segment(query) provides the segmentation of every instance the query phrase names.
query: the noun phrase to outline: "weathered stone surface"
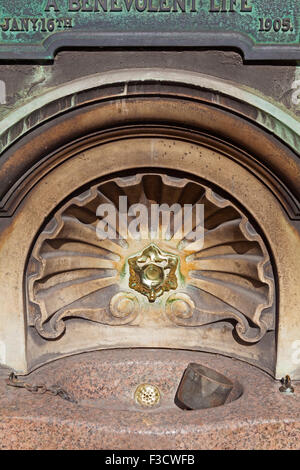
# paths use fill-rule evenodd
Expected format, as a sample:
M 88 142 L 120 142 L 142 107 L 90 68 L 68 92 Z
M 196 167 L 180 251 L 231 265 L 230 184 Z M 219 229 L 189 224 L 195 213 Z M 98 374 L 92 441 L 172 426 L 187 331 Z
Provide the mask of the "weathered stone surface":
M 139 168 L 162 174 L 167 170 L 203 181 L 204 186 L 213 187 L 216 194 L 223 194 L 217 199 L 220 206 L 229 199 L 255 228 L 253 235 L 258 234 L 269 255 L 280 294 L 276 314 L 278 348 L 275 354 L 274 319 L 273 311 L 265 312 L 269 320 L 261 322 L 257 313 L 252 315 L 250 332 L 259 326 L 262 336 L 252 336 L 253 342 L 245 347 L 242 341 L 252 339 L 243 326 L 239 333 L 239 341 L 231 335 L 235 325 L 219 323 L 198 328 L 204 322 L 192 316 L 194 328 L 181 328 L 180 346 L 214 351 L 216 344 L 222 344 L 222 353 L 245 358 L 251 363 L 258 364 L 279 378 L 286 373 L 298 378 L 298 365 L 294 361 L 296 343 L 298 339 L 297 315 L 299 304 L 297 249 L 299 251 L 299 236 L 297 230 L 299 211 L 298 198 L 300 174 L 295 153 L 249 119 L 256 116 L 251 96 L 246 95 L 252 104 L 220 97 L 218 108 L 214 105 L 215 93 L 205 88 L 179 85 L 182 74 L 171 73 L 175 84 L 155 83 L 127 83 L 125 96 L 113 87 L 109 78 L 110 86 L 90 89 L 92 94 L 76 95 L 84 107 L 70 106 L 69 100 L 65 109 L 61 101 L 57 100 L 54 114 L 48 114 L 50 102 L 45 101 L 45 116 L 38 127 L 21 138 L 7 153 L 1 167 L 3 216 L 13 216 L 9 225 L 8 218 L 3 218 L 1 270 L 7 274 L 2 296 L 4 312 L 1 341 L 5 348 L 4 362 L 19 371 L 25 372 L 60 355 L 106 347 L 112 344 L 111 327 L 94 321 L 84 322 L 75 318 L 70 319 L 65 334 L 63 321 L 50 334 L 56 341 L 43 338 L 32 327 L 39 312 L 34 310 L 29 318 L 29 328 L 25 327 L 24 297 L 29 301 L 29 309 L 33 308 L 35 301 L 31 294 L 27 298 L 26 280 L 23 275 L 27 268 L 27 279 L 32 278 L 37 267 L 28 261 L 38 236 L 45 228 L 45 216 L 49 222 L 58 210 L 71 198 L 75 191 L 79 194 L 91 187 L 97 179 L 109 180 L 111 174 L 120 171 L 131 172 Z M 171 323 L 168 334 L 154 322 L 145 332 L 148 347 L 174 347 L 178 325 L 171 310 L 165 309 Z M 117 347 L 144 346 L 145 339 L 134 334 L 131 325 L 123 325 L 124 334 L 113 344 Z M 179 298 L 180 310 L 188 304 L 197 306 L 198 301 L 189 296 L 192 301 Z M 216 88 L 225 85 L 201 76 L 201 82 Z M 26 349 L 14 340 L 26 330 Z M 128 305 L 136 300 L 131 296 L 120 303 Z M 152 71 L 144 71 L 144 77 L 150 80 Z M 228 96 L 235 88 L 226 84 Z M 45 309 L 44 321 L 51 318 Z M 135 255 L 140 250 L 134 249 L 128 255 Z M 262 301 L 263 309 L 272 304 Z M 82 91 L 83 82 L 75 85 Z M 193 82 L 197 83 L 198 76 L 193 75 Z M 113 322 L 120 324 L 120 318 L 115 318 Z M 56 114 L 61 103 L 62 113 Z M 241 90 L 236 91 L 237 96 L 242 97 Z M 138 295 L 134 288 L 130 295 Z M 106 306 L 114 294 L 110 293 Z M 119 306 L 114 310 L 119 315 Z
M 217 194 L 208 187 L 189 179 L 154 173 L 140 173 L 127 177 L 110 179 L 92 187 L 65 203 L 42 230 L 30 257 L 26 279 L 28 291 L 28 322 L 44 339 L 57 339 L 57 352 L 61 351 L 59 337 L 64 334 L 69 319 L 79 318 L 112 327 L 111 338 L 106 340 L 106 346 L 111 347 L 121 342 L 124 335 L 123 325 L 128 325 L 139 343 L 145 346 L 153 346 L 153 336 L 148 329 L 159 330 L 165 337 L 165 343 L 174 347 L 194 348 L 198 329 L 204 326 L 213 339 L 214 329 L 218 335 L 234 326 L 234 333 L 239 341 L 258 344 L 263 337 L 275 329 L 275 284 L 268 251 L 261 238 L 247 219 L 233 203 Z M 126 199 L 126 212 L 130 214 L 130 208 L 139 203 L 154 217 L 153 204 L 157 204 L 157 220 L 148 220 L 137 233 L 130 228 L 131 217 L 120 212 L 120 196 Z M 100 204 L 110 204 L 115 210 L 115 221 L 111 220 L 112 239 L 101 239 L 98 226 L 102 218 L 99 214 Z M 164 204 L 171 208 L 174 203 L 181 209 L 176 218 L 159 216 Z M 225 334 L 223 338 L 210 343 L 210 348 L 222 352 L 229 340 Z M 160 281 L 152 286 L 144 267 L 161 276 Z M 167 142 L 160 141 L 156 152 L 163 154 Z M 203 207 L 203 220 L 196 220 L 197 207 Z M 194 327 L 190 343 L 185 327 Z M 189 203 L 191 211 L 184 222 L 184 209 Z M 200 234 L 198 239 L 189 239 L 197 228 Z M 268 356 L 271 365 L 274 352 L 262 350 Z M 204 347 L 205 340 L 199 337 L 199 346 Z M 99 330 L 100 342 L 103 333 Z
M 7 387 L 4 380 L 9 371 L 2 370 L 0 385 L 0 448 L 5 449 L 174 449 L 180 450 L 197 449 L 250 449 L 299 449 L 300 415 L 299 385 L 294 383 L 295 393 L 289 396 L 279 392 L 279 383 L 257 368 L 243 362 L 212 354 L 182 351 L 153 350 L 137 349 L 93 352 L 56 361 L 22 379 L 30 383 L 58 384 L 74 395 L 78 403 L 70 403 L 60 398 L 47 395 L 35 395 L 25 390 Z M 196 362 L 213 368 L 234 381 L 238 381 L 244 390 L 242 396 L 236 400 L 219 407 L 195 411 L 183 411 L 174 404 L 174 397 L 182 375 L 189 362 Z M 135 403 L 134 392 L 140 383 L 151 383 L 157 386 L 161 393 L 160 405 L 155 408 L 141 408 Z

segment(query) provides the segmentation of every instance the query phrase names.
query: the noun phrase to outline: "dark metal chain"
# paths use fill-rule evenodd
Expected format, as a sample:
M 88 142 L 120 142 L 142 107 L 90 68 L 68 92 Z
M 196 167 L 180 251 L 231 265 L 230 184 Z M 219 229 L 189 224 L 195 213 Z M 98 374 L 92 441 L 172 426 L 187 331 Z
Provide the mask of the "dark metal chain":
M 73 403 L 77 403 L 75 399 L 69 393 L 59 386 L 55 385 L 48 387 L 43 384 L 33 385 L 21 380 L 12 372 L 6 380 L 6 385 L 18 388 L 23 388 L 30 392 L 34 394 L 48 394 L 61 397 L 63 399 Z

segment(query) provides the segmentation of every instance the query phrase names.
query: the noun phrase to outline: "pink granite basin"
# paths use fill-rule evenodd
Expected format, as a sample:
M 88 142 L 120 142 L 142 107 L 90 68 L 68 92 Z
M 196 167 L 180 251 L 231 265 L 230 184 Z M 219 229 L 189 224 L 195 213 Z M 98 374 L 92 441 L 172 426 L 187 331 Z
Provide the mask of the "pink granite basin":
M 42 383 L 48 385 L 58 385 L 68 392 L 76 401 L 79 406 L 91 407 L 106 410 L 127 410 L 143 412 L 158 412 L 177 409 L 174 399 L 184 371 L 192 358 L 197 358 L 197 353 L 181 351 L 139 349 L 122 349 L 87 353 L 62 359 L 49 364 L 30 374 L 26 380 L 37 384 Z M 160 393 L 160 399 L 159 404 L 153 407 L 145 407 L 138 404 L 135 399 L 135 392 L 138 386 L 145 383 L 157 387 Z M 239 398 L 242 393 L 242 387 L 238 379 L 238 374 L 230 372 L 230 378 L 234 385 L 232 391 L 226 400 L 227 404 Z M 223 372 L 223 367 L 219 367 L 219 372 Z
M 231 358 L 218 355 L 191 351 L 156 349 L 115 349 L 80 354 L 55 361 L 44 366 L 22 379 L 30 383 L 58 384 L 75 397 L 78 403 L 71 403 L 57 396 L 32 394 L 26 390 L 9 387 L 4 383 L 10 370 L 0 368 L 0 449 L 195 449 L 268 449 L 299 448 L 300 428 L 300 385 L 294 383 L 295 393 L 290 396 L 279 393 L 279 383 L 266 373 L 251 365 Z M 190 362 L 200 363 L 221 373 L 236 384 L 235 393 L 225 405 L 207 409 L 188 411 L 180 409 L 174 404 L 174 397 L 183 372 Z M 145 382 L 156 385 L 162 396 L 160 406 L 156 408 L 139 407 L 134 400 L 134 393 L 138 385 Z

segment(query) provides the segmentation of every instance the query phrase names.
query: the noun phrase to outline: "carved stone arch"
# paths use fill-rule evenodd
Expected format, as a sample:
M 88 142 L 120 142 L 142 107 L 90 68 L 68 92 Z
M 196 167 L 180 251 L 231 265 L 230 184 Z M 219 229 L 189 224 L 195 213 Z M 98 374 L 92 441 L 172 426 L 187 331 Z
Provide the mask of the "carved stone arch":
M 41 286 L 54 281 L 45 259 L 51 259 L 50 252 L 60 248 L 55 240 L 68 221 L 70 207 L 89 208 L 95 191 L 112 180 L 118 171 L 118 187 L 126 187 L 125 173 L 149 179 L 149 170 L 168 186 L 174 177 L 177 185 L 198 184 L 209 203 L 221 209 L 223 223 L 236 220 L 236 230 L 247 244 L 260 251 L 249 253 L 256 258 L 256 286 L 267 292 L 261 308 L 255 308 L 246 322 L 238 307 L 215 322 L 208 317 L 216 313 L 216 307 L 199 310 L 199 299 L 188 294 L 183 285 L 163 290 L 165 318 L 173 335 L 167 342 L 162 321 L 154 342 L 145 346 L 177 347 L 178 331 L 181 335 L 181 347 L 197 348 L 235 356 L 256 364 L 278 377 L 289 372 L 297 379 L 300 372 L 290 361 L 293 341 L 299 338 L 299 294 L 297 285 L 300 275 L 297 260 L 299 238 L 292 220 L 297 218 L 299 204 L 295 185 L 299 172 L 295 154 L 251 119 L 250 108 L 234 109 L 235 96 L 228 106 L 227 98 L 216 106 L 213 102 L 214 93 L 177 84 L 152 83 L 151 78 L 145 83 L 127 85 L 126 95 L 109 86 L 94 91 L 94 99 L 89 95 L 89 102 L 34 126 L 32 130 L 9 147 L 2 162 L 1 177 L 3 216 L 3 226 L 0 263 L 1 271 L 7 273 L 6 284 L 0 286 L 0 292 L 5 318 L 0 329 L 6 340 L 6 363 L 22 373 L 57 357 L 96 348 L 143 345 L 141 335 L 137 341 L 134 327 L 138 327 L 137 296 L 147 302 L 147 296 L 133 288 L 128 278 L 120 291 L 110 296 L 99 317 L 99 306 L 87 305 L 72 305 L 79 315 L 69 314 L 74 318 L 63 322 L 68 316 L 68 304 L 51 309 Z M 156 243 L 158 257 L 178 256 L 175 249 Z M 113 328 L 124 328 L 127 343 L 119 338 L 112 342 Z M 279 181 L 279 167 L 283 157 L 289 162 L 288 170 Z M 270 292 L 275 289 L 274 275 L 277 271 L 277 305 L 270 301 Z M 127 255 L 132 259 L 142 256 L 151 243 Z M 227 327 L 226 334 L 233 339 L 224 343 L 222 329 Z M 275 350 L 275 325 L 277 330 L 278 346 Z M 195 274 L 196 283 L 207 281 Z M 114 260 L 109 260 L 105 269 L 111 269 Z M 273 270 L 269 262 L 272 253 Z M 276 313 L 277 327 L 273 320 Z M 126 326 L 127 320 L 133 323 Z
M 83 138 L 98 131 L 111 131 L 128 124 L 155 123 L 172 127 L 193 130 L 201 134 L 204 141 L 212 137 L 214 146 L 218 144 L 220 148 L 230 145 L 229 151 L 266 181 L 283 204 L 291 219 L 300 219 L 300 174 L 298 164 L 298 150 L 300 146 L 300 134 L 298 122 L 273 103 L 234 83 L 206 75 L 178 70 L 133 69 L 116 71 L 83 78 L 62 85 L 29 102 L 11 113 L 0 122 L 0 150 L 3 155 L 1 169 L 6 178 L 0 187 L 0 216 L 12 215 L 19 200 L 19 190 L 24 196 L 23 182 L 27 175 L 39 169 L 58 149 Z M 137 102 L 144 99 L 143 113 Z

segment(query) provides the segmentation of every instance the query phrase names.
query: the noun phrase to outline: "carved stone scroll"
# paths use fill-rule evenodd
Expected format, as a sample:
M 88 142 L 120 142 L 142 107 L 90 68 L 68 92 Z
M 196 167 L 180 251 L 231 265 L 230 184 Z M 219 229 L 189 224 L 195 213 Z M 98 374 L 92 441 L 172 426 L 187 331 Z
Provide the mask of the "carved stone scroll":
M 83 321 L 97 322 L 114 327 L 127 324 L 138 326 L 147 322 L 147 315 L 159 317 L 159 326 L 174 325 L 182 328 L 197 327 L 227 321 L 234 324 L 236 337 L 245 342 L 251 343 L 259 341 L 267 331 L 274 328 L 275 315 L 274 288 L 274 277 L 267 249 L 262 239 L 248 219 L 233 202 L 220 196 L 207 186 L 188 179 L 161 174 L 149 173 L 112 179 L 95 185 L 71 199 L 57 211 L 38 237 L 29 262 L 26 277 L 28 297 L 29 325 L 34 326 L 42 338 L 55 339 L 64 333 L 69 318 L 79 318 Z M 160 219 L 156 234 L 145 226 L 141 227 L 139 239 L 128 228 L 134 216 L 128 216 L 127 225 L 122 222 L 119 196 L 127 196 L 128 206 L 140 203 L 150 210 L 153 204 L 177 204 L 181 207 L 189 204 L 191 208 L 190 216 L 195 230 L 195 210 L 197 203 L 204 206 L 204 238 L 193 241 L 183 227 Z M 97 211 L 100 204 L 112 204 L 116 209 L 117 220 L 116 235 L 114 239 L 100 239 L 97 229 L 100 218 Z M 181 235 L 178 239 L 179 228 Z

